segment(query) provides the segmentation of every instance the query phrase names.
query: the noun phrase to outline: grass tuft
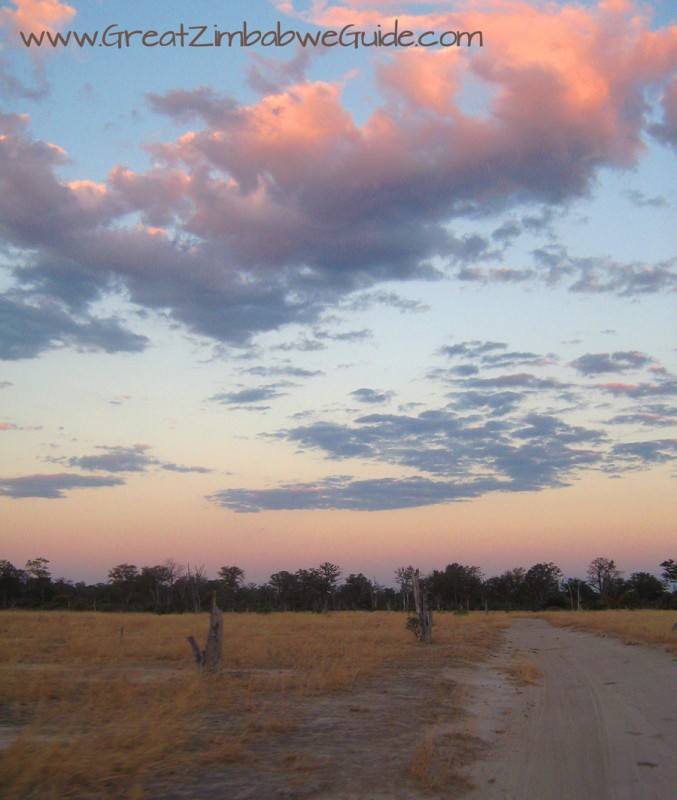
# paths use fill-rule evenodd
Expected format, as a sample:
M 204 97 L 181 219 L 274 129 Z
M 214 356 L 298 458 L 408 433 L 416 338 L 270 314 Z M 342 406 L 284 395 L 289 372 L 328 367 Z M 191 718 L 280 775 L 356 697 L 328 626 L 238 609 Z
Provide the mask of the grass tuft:
M 543 677 L 542 671 L 532 662 L 527 660 L 526 656 L 520 655 L 513 657 L 510 662 L 502 667 L 502 670 L 507 673 L 510 679 L 513 684 L 520 687 L 538 685 Z

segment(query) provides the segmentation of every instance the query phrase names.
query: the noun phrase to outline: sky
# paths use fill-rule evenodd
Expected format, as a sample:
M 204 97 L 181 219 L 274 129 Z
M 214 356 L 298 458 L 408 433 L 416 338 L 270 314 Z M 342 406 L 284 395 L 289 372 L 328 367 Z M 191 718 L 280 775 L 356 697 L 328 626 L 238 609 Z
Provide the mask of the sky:
M 240 565 L 250 582 L 328 561 L 392 585 L 394 569 L 410 563 L 426 571 L 454 562 L 481 566 L 486 576 L 551 560 L 569 577 L 582 576 L 593 557 L 609 557 L 625 572 L 660 572 L 659 562 L 677 556 L 677 25 L 671 0 L 584 2 L 331 0 L 180 1 L 144 5 L 126 0 L 14 0 L 0 5 L 0 556 L 20 567 L 30 558 L 48 557 L 53 575 L 96 583 L 116 564 L 156 565 L 170 559 L 215 573 L 224 565 Z M 245 25 L 252 44 L 240 46 Z

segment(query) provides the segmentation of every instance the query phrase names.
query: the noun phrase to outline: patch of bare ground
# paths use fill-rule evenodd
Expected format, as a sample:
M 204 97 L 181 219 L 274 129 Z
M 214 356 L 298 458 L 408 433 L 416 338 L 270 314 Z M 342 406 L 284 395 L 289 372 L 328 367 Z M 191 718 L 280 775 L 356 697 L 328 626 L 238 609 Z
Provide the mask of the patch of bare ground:
M 191 800 L 227 797 L 231 800 L 408 800 L 454 798 L 469 785 L 460 772 L 476 755 L 483 742 L 465 731 L 462 685 L 455 679 L 455 669 L 434 663 L 392 666 L 348 690 L 320 696 L 298 698 L 296 702 L 260 708 L 257 718 L 249 725 L 247 755 L 243 761 L 211 766 L 209 770 L 181 776 L 180 782 L 157 782 L 148 787 L 148 794 L 174 800 Z M 228 736 L 229 721 L 213 719 L 211 726 L 216 735 Z M 458 666 L 464 672 L 469 668 Z

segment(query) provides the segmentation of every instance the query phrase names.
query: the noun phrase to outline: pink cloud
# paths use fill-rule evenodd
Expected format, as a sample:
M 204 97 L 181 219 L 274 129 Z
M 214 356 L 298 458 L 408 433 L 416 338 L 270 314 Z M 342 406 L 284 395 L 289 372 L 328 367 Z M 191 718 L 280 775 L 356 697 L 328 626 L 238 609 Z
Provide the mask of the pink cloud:
M 638 384 L 631 384 L 619 382 L 611 382 L 600 384 L 597 387 L 616 395 L 624 395 L 630 397 L 677 396 L 677 380 L 673 379 L 669 379 L 659 383 L 653 384 L 642 383 Z
M 54 31 L 59 30 L 76 16 L 76 9 L 58 0 L 12 0 L 13 9 L 9 8 L 0 9 L 0 26 L 5 26 L 14 31 L 32 31 L 47 30 Z
M 190 215 L 181 218 L 187 229 L 201 236 L 227 236 L 233 255 L 247 264 L 300 260 L 313 264 L 340 250 L 340 242 L 350 230 L 358 243 L 377 245 L 379 222 L 392 228 L 394 219 L 425 213 L 428 225 L 453 216 L 455 206 L 481 203 L 486 209 L 525 199 L 556 202 L 584 192 L 600 166 L 631 166 L 641 154 L 646 109 L 644 92 L 665 81 L 677 63 L 675 28 L 654 33 L 632 8 L 544 7 L 538 11 L 526 3 L 503 3 L 490 12 L 468 10 L 416 18 L 428 25 L 456 24 L 486 31 L 487 47 L 471 56 L 454 49 L 434 52 L 404 51 L 379 68 L 378 80 L 386 100 L 360 128 L 342 104 L 340 85 L 304 81 L 243 108 L 207 95 L 204 89 L 153 99 L 157 107 L 179 120 L 190 114 L 202 116 L 208 126 L 152 151 L 159 160 L 187 172 L 186 194 L 192 203 Z M 482 81 L 489 89 L 486 113 L 473 116 L 463 112 L 456 95 L 468 78 Z M 351 14 L 357 25 L 383 9 L 359 6 L 340 7 L 315 5 L 313 20 L 325 25 L 343 22 L 335 15 Z M 155 179 L 149 173 L 135 179 L 142 184 Z M 361 230 L 361 220 L 371 222 L 371 231 Z M 378 17 L 385 28 L 389 18 Z
M 20 426 L 12 422 L 0 422 L 0 431 L 33 431 L 42 430 L 42 425 Z
M 482 238 L 456 239 L 450 227 L 456 216 L 487 215 L 527 203 L 557 206 L 588 192 L 602 167 L 630 168 L 643 155 L 643 136 L 651 130 L 650 101 L 662 92 L 668 126 L 675 103 L 673 77 L 677 61 L 677 25 L 653 31 L 649 20 L 631 4 L 609 3 L 595 7 L 507 2 L 470 5 L 416 17 L 427 28 L 484 30 L 484 48 L 398 52 L 380 61 L 375 75 L 381 102 L 360 125 L 343 103 L 344 84 L 302 79 L 284 89 L 274 86 L 257 101 L 245 106 L 206 87 L 150 96 L 150 106 L 188 128 L 175 141 L 147 146 L 155 164 L 144 173 L 114 165 L 104 185 L 83 179 L 66 186 L 55 175 L 65 156 L 58 148 L 29 138 L 24 117 L 0 115 L 0 221 L 12 243 L 38 252 L 33 268 L 22 271 L 22 278 L 45 291 L 86 292 L 85 303 L 102 293 L 108 282 L 122 281 L 134 303 L 168 311 L 186 325 L 217 339 L 244 341 L 254 332 L 312 318 L 338 295 L 382 281 L 432 274 L 431 259 L 466 266 L 491 248 Z M 395 4 L 352 4 L 343 8 L 356 24 L 377 13 L 384 30 Z M 471 111 L 462 99 L 469 86 L 484 88 L 482 106 Z M 316 3 L 313 14 L 324 25 L 338 7 Z M 487 279 L 531 279 L 531 273 L 487 272 Z M 574 263 L 564 279 L 581 270 Z M 138 215 L 131 226 L 124 217 Z

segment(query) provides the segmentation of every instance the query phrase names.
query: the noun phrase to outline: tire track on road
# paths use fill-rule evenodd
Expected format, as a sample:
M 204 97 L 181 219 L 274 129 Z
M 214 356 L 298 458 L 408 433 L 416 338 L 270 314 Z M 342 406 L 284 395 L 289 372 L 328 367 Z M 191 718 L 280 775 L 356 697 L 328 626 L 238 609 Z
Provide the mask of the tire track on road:
M 516 689 L 501 677 L 474 688 L 469 727 L 489 741 L 489 756 L 476 762 L 471 775 L 477 789 L 467 795 L 467 800 L 579 800 L 583 797 L 598 800 L 661 800 L 675 796 L 677 784 L 677 662 L 670 654 L 647 646 L 627 646 L 615 638 L 555 627 L 540 619 L 517 619 L 507 633 L 503 649 L 491 663 L 494 672 L 516 655 L 525 655 L 543 672 L 540 686 Z

